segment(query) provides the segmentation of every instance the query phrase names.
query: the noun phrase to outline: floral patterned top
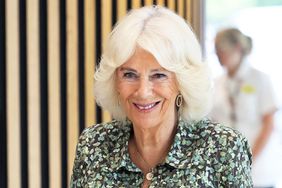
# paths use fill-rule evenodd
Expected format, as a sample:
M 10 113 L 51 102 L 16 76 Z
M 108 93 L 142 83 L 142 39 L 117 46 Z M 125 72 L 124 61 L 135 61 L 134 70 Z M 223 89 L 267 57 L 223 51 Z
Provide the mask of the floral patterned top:
M 204 119 L 196 122 L 187 122 L 180 120 L 178 126 L 174 141 L 168 154 L 163 163 L 158 165 L 153 171 L 153 178 L 151 182 L 150 188 L 161 187 L 203 187 L 226 188 L 230 187 L 235 188 L 246 188 L 253 187 L 250 174 L 251 158 L 250 149 L 246 139 L 238 132 L 234 130 L 212 122 L 208 119 Z M 141 170 L 131 161 L 128 150 L 128 141 L 133 131 L 131 122 L 123 123 L 115 120 L 111 122 L 100 124 L 87 128 L 83 131 L 78 143 L 70 186 L 88 188 L 96 187 L 141 187 L 144 177 Z

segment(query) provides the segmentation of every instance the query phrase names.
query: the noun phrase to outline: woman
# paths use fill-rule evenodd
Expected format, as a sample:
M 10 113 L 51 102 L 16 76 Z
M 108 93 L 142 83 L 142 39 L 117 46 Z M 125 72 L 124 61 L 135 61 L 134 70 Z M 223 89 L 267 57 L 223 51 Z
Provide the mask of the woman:
M 246 139 L 237 132 L 202 118 L 209 112 L 211 87 L 209 72 L 206 64 L 201 61 L 200 47 L 193 32 L 183 19 L 168 9 L 156 6 L 133 10 L 115 27 L 110 36 L 98 69 L 95 75 L 95 91 L 96 101 L 105 109 L 111 112 L 115 120 L 111 122 L 96 125 L 83 131 L 78 144 L 71 183 L 72 187 L 203 187 L 251 187 L 250 169 L 251 157 Z
M 251 38 L 245 35 L 239 30 L 235 28 L 227 28 L 218 32 L 215 38 L 215 48 L 219 61 L 226 71 L 224 75 L 219 77 L 216 81 L 215 88 L 214 106 L 211 112 L 212 119 L 226 124 L 240 131 L 248 140 L 251 146 L 254 161 L 252 171 L 254 185 L 260 187 L 272 187 L 275 183 L 275 166 L 279 166 L 278 163 L 274 162 L 278 156 L 274 154 L 276 148 L 269 149 L 272 144 L 271 139 L 274 125 L 273 120 L 277 107 L 272 86 L 269 78 L 261 72 L 251 67 L 246 57 L 248 56 L 252 48 L 252 42 Z

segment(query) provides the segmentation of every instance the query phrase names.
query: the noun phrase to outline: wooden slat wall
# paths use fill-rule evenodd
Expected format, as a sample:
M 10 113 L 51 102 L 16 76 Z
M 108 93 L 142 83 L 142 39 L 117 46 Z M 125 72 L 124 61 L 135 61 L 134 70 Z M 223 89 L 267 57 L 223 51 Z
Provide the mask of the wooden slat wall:
M 199 8 L 199 0 L 83 0 L 2 0 L 0 4 L 0 116 L 0 146 L 1 150 L 0 161 L 0 187 L 15 188 L 36 188 L 40 187 L 47 188 L 68 187 L 75 153 L 75 148 L 79 135 L 84 128 L 99 122 L 112 120 L 110 114 L 96 106 L 93 94 L 93 76 L 95 68 L 99 61 L 106 39 L 114 24 L 125 15 L 128 10 L 143 6 L 156 4 L 168 7 L 198 27 L 200 22 L 195 13 Z

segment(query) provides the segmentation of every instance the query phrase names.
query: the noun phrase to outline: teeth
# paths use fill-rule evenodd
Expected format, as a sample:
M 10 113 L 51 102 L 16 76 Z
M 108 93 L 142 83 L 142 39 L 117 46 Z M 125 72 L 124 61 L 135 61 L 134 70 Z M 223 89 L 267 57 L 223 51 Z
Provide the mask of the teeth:
M 137 107 L 142 110 L 147 110 L 155 106 L 155 103 L 145 106 L 141 106 L 136 104 Z

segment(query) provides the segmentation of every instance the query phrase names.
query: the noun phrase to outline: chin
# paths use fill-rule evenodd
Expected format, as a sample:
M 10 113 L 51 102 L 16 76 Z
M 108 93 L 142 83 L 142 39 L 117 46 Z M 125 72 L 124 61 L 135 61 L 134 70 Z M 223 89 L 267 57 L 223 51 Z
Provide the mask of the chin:
M 148 117 L 134 117 L 136 118 L 132 118 L 132 122 L 135 126 L 136 125 L 141 128 L 151 128 L 156 126 L 154 125 L 157 125 L 158 120 L 157 122 L 156 118 L 150 117 L 152 118 Z

